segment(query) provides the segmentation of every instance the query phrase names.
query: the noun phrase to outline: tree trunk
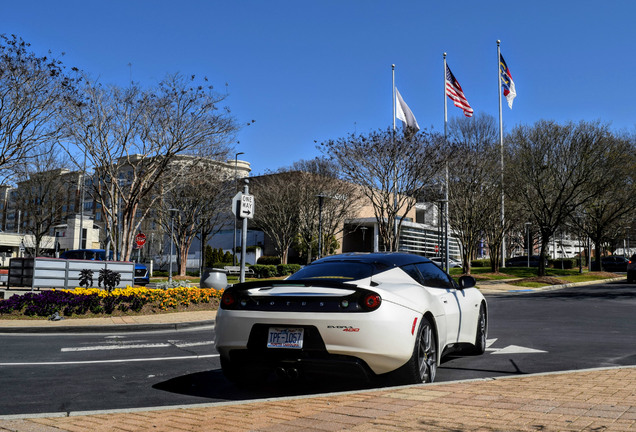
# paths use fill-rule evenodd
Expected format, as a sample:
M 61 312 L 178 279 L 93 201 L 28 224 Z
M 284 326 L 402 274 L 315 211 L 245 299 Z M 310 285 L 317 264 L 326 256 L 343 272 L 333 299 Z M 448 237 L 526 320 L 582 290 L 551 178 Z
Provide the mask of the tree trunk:
M 541 235 L 541 239 L 540 256 L 539 255 L 538 271 L 537 276 L 541 277 L 545 276 L 546 272 L 545 260 L 544 258 L 547 254 L 547 248 L 550 240 L 550 236 Z

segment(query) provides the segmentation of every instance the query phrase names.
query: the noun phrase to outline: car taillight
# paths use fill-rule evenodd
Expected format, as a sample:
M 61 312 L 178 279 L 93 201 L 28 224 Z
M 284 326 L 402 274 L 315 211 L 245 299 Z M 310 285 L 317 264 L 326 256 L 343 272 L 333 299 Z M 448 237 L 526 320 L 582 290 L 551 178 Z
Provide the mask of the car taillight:
M 227 290 L 223 293 L 221 300 L 221 307 L 225 309 L 232 309 L 236 302 L 236 299 L 234 295 L 231 291 Z
M 362 300 L 361 305 L 365 310 L 369 311 L 373 311 L 379 308 L 382 301 L 380 295 L 373 293 L 369 293 L 364 296 Z

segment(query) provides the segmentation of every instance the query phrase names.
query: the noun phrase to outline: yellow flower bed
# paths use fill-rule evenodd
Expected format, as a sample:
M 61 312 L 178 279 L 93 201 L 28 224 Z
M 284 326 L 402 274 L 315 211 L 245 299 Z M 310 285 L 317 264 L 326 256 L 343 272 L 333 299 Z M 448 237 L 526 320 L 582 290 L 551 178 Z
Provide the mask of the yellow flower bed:
M 117 288 L 110 292 L 103 289 L 95 288 L 76 288 L 72 290 L 60 290 L 66 292 L 78 295 L 95 295 L 101 298 L 116 297 L 130 297 L 140 299 L 144 304 L 148 303 L 156 306 L 163 310 L 171 308 L 175 308 L 180 305 L 187 306 L 192 304 L 209 303 L 214 299 L 220 299 L 224 290 L 217 290 L 210 288 L 192 288 L 180 287 L 163 290 L 164 289 L 139 288 L 127 286 L 126 288 Z

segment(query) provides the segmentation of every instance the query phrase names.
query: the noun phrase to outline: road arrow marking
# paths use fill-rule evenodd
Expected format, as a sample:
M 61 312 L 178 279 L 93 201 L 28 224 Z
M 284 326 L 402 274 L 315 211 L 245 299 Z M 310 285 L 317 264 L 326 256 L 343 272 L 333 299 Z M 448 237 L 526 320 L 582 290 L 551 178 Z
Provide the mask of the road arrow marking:
M 542 353 L 547 353 L 547 351 L 535 349 L 519 346 L 514 345 L 510 345 L 501 349 L 495 349 L 491 354 L 521 354 Z
M 548 353 L 546 351 L 514 345 L 510 345 L 504 348 L 494 348 L 490 347 L 497 341 L 497 337 L 493 339 L 487 339 L 486 344 L 486 351 L 492 354 L 518 354 L 541 353 Z

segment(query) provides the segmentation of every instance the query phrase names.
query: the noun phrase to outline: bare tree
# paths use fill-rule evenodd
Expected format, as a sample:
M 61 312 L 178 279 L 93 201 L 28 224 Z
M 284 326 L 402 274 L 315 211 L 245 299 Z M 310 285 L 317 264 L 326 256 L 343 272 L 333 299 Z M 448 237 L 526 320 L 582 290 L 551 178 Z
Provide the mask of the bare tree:
M 344 221 L 356 214 L 362 205 L 362 191 L 358 186 L 338 178 L 338 167 L 332 162 L 323 158 L 316 158 L 312 160 L 302 160 L 293 164 L 289 171 L 297 173 L 298 179 L 296 183 L 300 195 L 299 208 L 299 230 L 297 244 L 305 256 L 307 263 L 312 262 L 314 249 L 321 256 L 328 254 L 331 241 L 344 229 Z M 322 251 L 317 251 L 320 244 Z M 320 242 L 319 235 L 323 235 Z
M 74 97 L 74 87 L 77 82 L 66 74 L 61 61 L 49 55 L 40 57 L 29 51 L 30 45 L 14 35 L 10 36 L 0 35 L 0 170 L 33 154 L 32 150 L 43 143 L 53 141 L 58 137 L 59 131 L 56 120 L 61 105 Z
M 361 186 L 364 194 L 371 202 L 379 228 L 379 234 L 385 250 L 396 251 L 398 247 L 398 234 L 404 216 L 414 207 L 416 201 L 413 197 L 431 181 L 444 165 L 445 153 L 440 138 L 425 132 L 403 136 L 390 130 L 373 132 L 366 135 L 357 135 L 352 134 L 347 137 L 328 141 L 320 145 L 321 150 L 339 165 L 344 179 Z
M 51 234 L 52 226 L 61 223 L 65 208 L 70 203 L 75 204 L 78 188 L 78 177 L 71 175 L 64 160 L 60 158 L 56 143 L 51 142 L 40 144 L 29 156 L 14 164 L 12 169 L 18 185 L 16 192 L 16 204 L 22 215 L 25 232 L 32 235 L 33 243 L 24 245 L 32 251 L 33 256 L 40 256 L 44 237 Z
M 250 191 L 254 196 L 256 209 L 254 213 L 254 224 L 260 228 L 274 243 L 283 264 L 287 264 L 289 251 L 299 231 L 300 225 L 300 210 L 302 195 L 299 191 L 300 186 L 298 172 L 284 172 L 272 173 L 262 176 L 251 178 L 250 182 L 251 186 Z
M 507 164 L 509 170 L 508 179 L 510 190 L 532 218 L 532 222 L 540 234 L 540 246 L 541 256 L 545 256 L 549 242 L 554 233 L 578 209 L 592 202 L 610 185 L 611 179 L 604 170 L 607 169 L 606 156 L 612 152 L 613 139 L 606 125 L 584 122 L 559 125 L 551 121 L 539 121 L 533 126 L 521 126 L 516 128 L 510 136 L 510 159 Z M 545 276 L 545 263 L 541 258 L 538 272 L 539 276 Z
M 228 172 L 215 161 L 206 158 L 196 157 L 178 157 L 173 161 L 167 174 L 173 184 L 158 203 L 158 219 L 165 232 L 171 233 L 174 216 L 174 243 L 176 247 L 178 270 L 180 276 L 186 276 L 187 259 L 193 240 L 200 235 L 201 244 L 205 244 L 207 236 L 219 230 L 227 220 L 229 204 L 228 198 L 231 194 L 232 185 L 228 180 Z
M 610 241 L 621 237 L 629 223 L 625 223 L 636 209 L 636 154 L 633 141 L 626 138 L 610 137 L 608 149 L 599 156 L 602 167 L 600 171 L 606 176 L 609 181 L 602 180 L 606 186 L 598 194 L 576 210 L 574 214 L 570 215 L 569 222 L 591 239 L 595 246 L 596 268 L 602 270 L 603 245 Z
M 497 218 L 492 219 L 492 214 L 499 214 L 492 210 L 498 208 L 501 194 L 500 183 L 498 133 L 494 118 L 488 115 L 479 114 L 471 118 L 453 119 L 448 123 L 448 139 L 453 145 L 452 155 L 449 162 L 449 222 L 462 246 L 462 264 L 464 273 L 470 274 L 470 262 L 480 241 L 484 239 L 493 228 L 492 224 Z
M 163 80 L 155 89 L 145 90 L 134 84 L 128 88 L 105 87 L 89 82 L 83 87 L 84 99 L 82 103 L 68 106 L 66 131 L 86 156 L 88 165 L 94 168 L 93 197 L 101 206 L 105 217 L 108 244 L 114 248 L 121 248 L 121 258 L 129 260 L 134 243 L 134 238 L 139 226 L 160 196 L 156 193 L 156 186 L 160 181 L 165 194 L 172 186 L 166 175 L 169 165 L 177 154 L 205 154 L 209 157 L 225 158 L 227 150 L 227 142 L 237 128 L 227 109 L 220 109 L 219 105 L 226 97 L 213 91 L 212 86 L 197 84 L 194 76 L 187 78 L 180 75 L 172 75 Z M 81 165 L 81 159 L 77 158 L 76 164 Z

